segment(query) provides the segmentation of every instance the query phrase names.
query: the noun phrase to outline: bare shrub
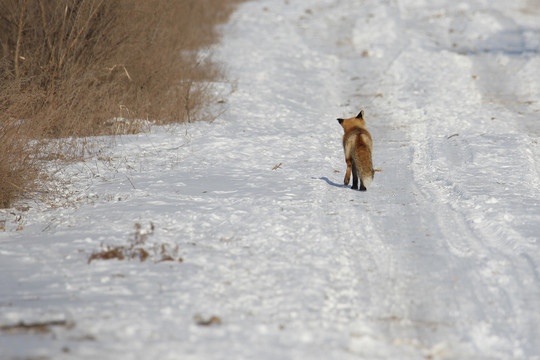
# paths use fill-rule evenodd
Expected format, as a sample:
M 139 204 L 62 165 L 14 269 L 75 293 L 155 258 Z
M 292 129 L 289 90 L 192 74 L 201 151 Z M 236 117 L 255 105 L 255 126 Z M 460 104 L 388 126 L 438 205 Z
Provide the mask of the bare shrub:
M 31 143 L 24 140 L 25 127 L 21 123 L 9 122 L 0 123 L 0 207 L 6 208 L 11 206 L 13 201 L 19 193 L 30 193 L 34 190 L 33 186 L 37 173 L 37 168 L 34 156 L 35 152 Z
M 0 77 L 4 85 L 0 102 L 5 111 L 3 117 L 23 119 L 32 123 L 35 138 L 93 134 L 96 124 L 109 106 L 106 101 L 99 101 L 107 87 L 105 82 L 100 82 L 97 78 L 110 54 L 110 48 L 114 46 L 114 19 L 117 14 L 118 0 L 106 1 L 84 0 L 37 1 L 19 0 L 1 0 L 0 5 L 0 40 L 2 44 L 2 66 L 0 70 Z M 98 111 L 91 111 L 93 107 L 106 108 Z
M 31 176 L 23 175 L 25 181 L 19 182 L 19 169 L 29 169 L 28 145 L 32 139 L 63 138 L 114 133 L 118 131 L 136 132 L 136 129 L 115 126 L 110 120 L 114 118 L 154 120 L 161 123 L 191 121 L 204 119 L 204 108 L 213 101 L 209 84 L 222 76 L 220 69 L 208 56 L 201 56 L 202 51 L 217 40 L 216 25 L 226 20 L 237 0 L 0 0 L 0 126 L 4 129 L 15 122 L 24 122 L 24 137 L 17 131 L 3 132 L 0 148 L 0 168 L 4 177 L 11 179 L 0 183 L 0 206 L 8 207 L 17 191 L 5 184 L 13 183 L 24 189 L 32 183 Z

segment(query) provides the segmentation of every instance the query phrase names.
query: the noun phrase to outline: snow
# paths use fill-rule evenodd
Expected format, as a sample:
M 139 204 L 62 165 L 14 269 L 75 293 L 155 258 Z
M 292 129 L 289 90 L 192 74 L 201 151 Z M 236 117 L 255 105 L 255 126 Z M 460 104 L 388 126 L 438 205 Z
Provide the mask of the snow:
M 540 5 L 534 1 L 422 1 L 260 0 L 243 3 L 224 29 L 224 38 L 215 55 L 224 63 L 234 84 L 216 84 L 226 103 L 217 105 L 216 113 L 224 112 L 213 122 L 151 128 L 149 132 L 103 140 L 92 157 L 65 167 L 50 163 L 50 173 L 56 180 L 55 195 L 43 202 L 27 199 L 28 210 L 7 209 L 0 213 L 5 228 L 0 237 L 0 358 L 121 359 L 540 359 L 540 117 Z M 362 108 L 374 141 L 375 179 L 367 192 L 352 191 L 342 185 L 345 167 L 341 144 L 342 130 L 335 118 L 355 115 Z M 127 260 L 90 259 L 92 255 L 122 247 Z M 48 323 L 48 333 L 30 326 Z M 141 262 L 141 249 L 149 256 Z

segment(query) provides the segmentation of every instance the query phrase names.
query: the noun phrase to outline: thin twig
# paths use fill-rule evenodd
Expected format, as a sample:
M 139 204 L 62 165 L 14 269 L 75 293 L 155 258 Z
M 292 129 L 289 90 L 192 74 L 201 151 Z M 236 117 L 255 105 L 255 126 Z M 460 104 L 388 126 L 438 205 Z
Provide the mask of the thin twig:
M 44 5 L 42 0 L 39 0 L 39 4 L 41 11 L 42 19 L 42 23 L 44 34 L 46 38 L 48 47 L 51 54 L 51 56 L 53 52 L 53 48 L 49 34 L 48 26 L 47 21 L 45 9 Z
M 27 6 L 27 1 L 29 0 L 25 0 L 22 8 L 20 14 L 18 26 L 18 32 L 15 53 L 14 65 L 15 67 L 15 73 L 16 79 L 19 79 L 20 75 L 19 63 L 20 53 L 20 49 L 21 45 L 22 37 L 24 22 L 24 17 L 26 12 Z
M 125 175 L 127 179 L 130 183 L 132 185 L 133 189 L 136 189 L 135 185 L 133 183 L 130 178 L 126 175 L 124 174 Z

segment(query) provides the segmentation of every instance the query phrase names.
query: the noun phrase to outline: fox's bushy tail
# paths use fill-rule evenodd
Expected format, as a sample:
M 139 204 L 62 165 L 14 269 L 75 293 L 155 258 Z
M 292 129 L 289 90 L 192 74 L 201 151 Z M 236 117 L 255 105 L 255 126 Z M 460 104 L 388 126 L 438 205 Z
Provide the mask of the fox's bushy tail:
M 354 163 L 354 168 L 356 169 L 358 178 L 360 179 L 364 187 L 369 187 L 373 180 L 375 171 L 374 171 L 372 163 L 371 154 L 367 147 L 364 151 L 359 154 L 356 152 L 353 153 L 352 159 Z

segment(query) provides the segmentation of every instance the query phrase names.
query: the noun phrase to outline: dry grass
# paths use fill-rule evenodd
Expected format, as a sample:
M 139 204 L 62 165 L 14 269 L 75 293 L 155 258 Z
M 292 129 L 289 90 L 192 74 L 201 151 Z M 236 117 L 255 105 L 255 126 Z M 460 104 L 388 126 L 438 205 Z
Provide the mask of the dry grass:
M 2 131 L 0 141 L 0 207 L 10 206 L 16 194 L 30 191 L 35 172 L 35 151 L 39 151 L 35 140 L 50 138 L 63 138 L 137 131 L 133 126 L 119 126 L 110 119 L 149 119 L 160 123 L 204 120 L 204 107 L 213 101 L 208 84 L 219 79 L 222 75 L 217 65 L 201 54 L 219 38 L 215 27 L 227 19 L 235 4 L 242 0 L 0 0 L 0 126 Z
M 204 318 L 200 315 L 195 315 L 194 318 L 196 324 L 200 326 L 212 326 L 219 325 L 223 324 L 221 318 L 215 315 L 212 316 L 207 319 Z
M 0 327 L 0 331 L 9 334 L 47 334 L 52 332 L 52 328 L 57 327 L 61 327 L 67 329 L 72 329 L 75 325 L 74 323 L 63 320 L 53 320 L 51 321 L 30 323 L 20 322 L 16 324 L 12 325 L 5 325 Z
M 19 124 L 12 121 L 0 122 L 0 208 L 6 208 L 11 206 L 14 199 L 20 194 L 32 193 L 32 185 L 37 175 L 38 169 L 35 159 L 33 146 L 31 142 L 27 141 L 24 124 Z
M 148 238 L 154 234 L 155 227 L 151 222 L 149 227 L 144 228 L 138 223 L 136 223 L 133 238 L 127 246 L 105 246 L 101 245 L 101 249 L 91 255 L 88 260 L 88 264 L 95 260 L 109 260 L 113 259 L 122 260 L 128 260 L 137 259 L 143 262 L 150 258 L 156 263 L 173 261 L 182 262 L 184 261 L 179 255 L 179 246 L 172 247 L 165 244 L 155 244 L 151 245 L 147 244 Z

